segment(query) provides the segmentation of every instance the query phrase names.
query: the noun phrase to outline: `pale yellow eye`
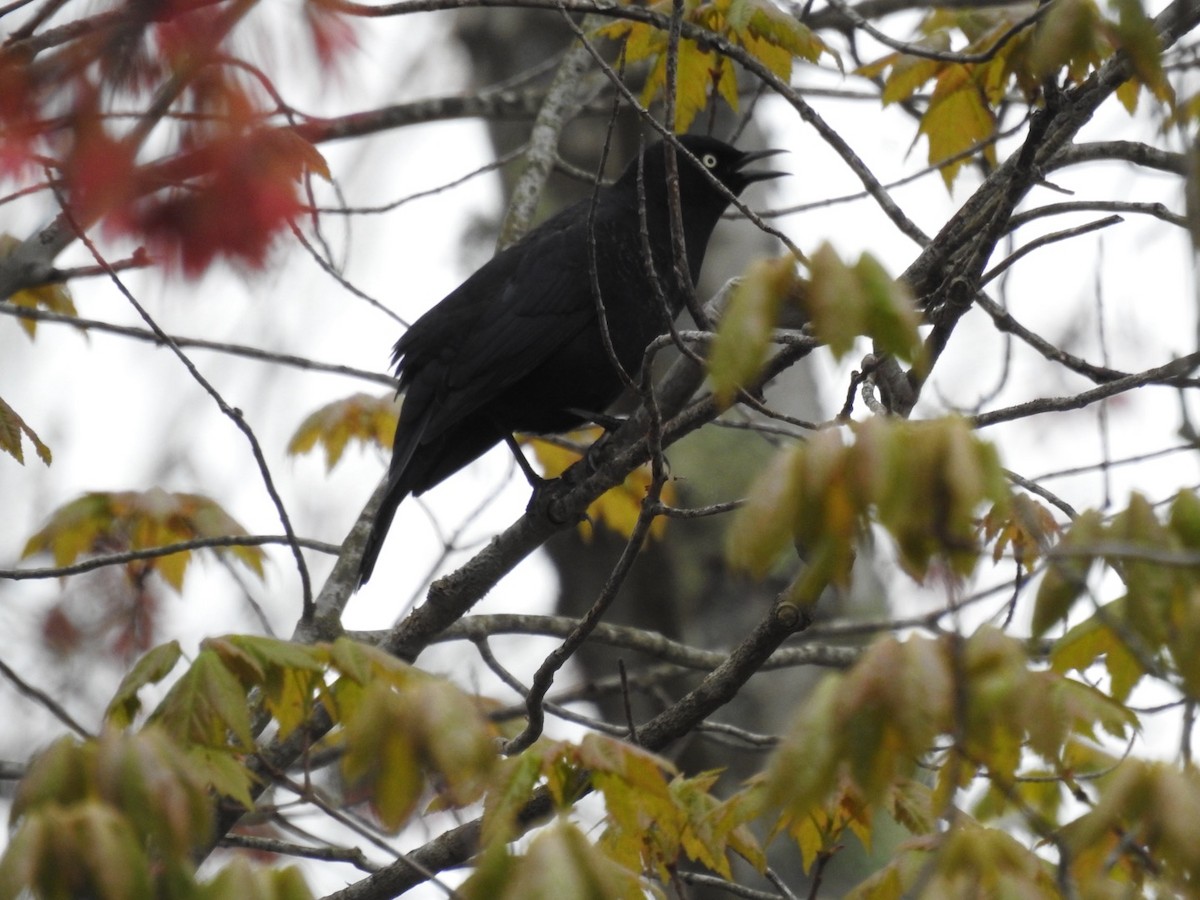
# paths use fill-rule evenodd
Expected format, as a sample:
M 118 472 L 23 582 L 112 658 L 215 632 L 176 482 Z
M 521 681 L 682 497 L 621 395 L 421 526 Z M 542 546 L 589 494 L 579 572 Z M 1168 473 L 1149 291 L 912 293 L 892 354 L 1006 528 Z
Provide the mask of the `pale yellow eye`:
M 711 169 L 715 168 L 718 162 L 717 157 L 713 154 L 709 153 L 703 155 L 701 158 L 702 163 L 706 168 Z

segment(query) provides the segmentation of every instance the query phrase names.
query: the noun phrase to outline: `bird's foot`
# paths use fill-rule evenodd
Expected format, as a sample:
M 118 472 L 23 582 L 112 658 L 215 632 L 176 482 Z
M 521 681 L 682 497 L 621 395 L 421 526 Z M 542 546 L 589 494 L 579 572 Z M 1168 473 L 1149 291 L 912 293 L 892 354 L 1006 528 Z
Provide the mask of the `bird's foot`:
M 561 476 L 556 479 L 540 479 L 540 484 L 535 485 L 526 509 L 526 514 L 542 517 L 556 525 L 568 525 L 584 516 L 569 514 L 566 509 L 565 496 L 574 484 Z

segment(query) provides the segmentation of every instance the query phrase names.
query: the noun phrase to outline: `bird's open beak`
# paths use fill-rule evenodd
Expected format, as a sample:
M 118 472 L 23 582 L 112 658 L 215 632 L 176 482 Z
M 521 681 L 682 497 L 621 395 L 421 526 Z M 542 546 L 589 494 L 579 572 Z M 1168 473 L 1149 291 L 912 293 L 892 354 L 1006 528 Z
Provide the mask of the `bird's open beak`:
M 744 168 L 750 164 L 769 157 L 788 152 L 782 149 L 770 149 L 745 153 L 737 164 L 738 173 L 747 184 L 771 179 L 791 174 L 782 171 L 744 172 Z

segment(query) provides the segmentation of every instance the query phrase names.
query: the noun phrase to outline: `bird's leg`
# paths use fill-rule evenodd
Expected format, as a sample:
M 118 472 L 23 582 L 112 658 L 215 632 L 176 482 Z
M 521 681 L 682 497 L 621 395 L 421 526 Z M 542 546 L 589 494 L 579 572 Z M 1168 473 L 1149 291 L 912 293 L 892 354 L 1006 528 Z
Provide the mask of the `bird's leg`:
M 555 479 L 545 479 L 535 472 L 525 456 L 512 433 L 505 432 L 504 439 L 532 489 L 532 493 L 526 508 L 528 513 L 537 513 L 558 524 L 566 524 L 568 520 L 561 516 L 553 491 L 546 489 L 554 484 Z
M 506 432 L 504 436 L 504 440 L 512 452 L 516 462 L 531 487 L 535 493 L 541 489 L 548 483 L 547 479 L 542 478 L 531 466 L 512 433 Z
M 589 421 L 599 426 L 607 433 L 615 431 L 625 423 L 626 419 L 623 417 L 610 415 L 602 413 L 597 413 L 577 408 L 570 408 L 566 411 L 586 421 Z

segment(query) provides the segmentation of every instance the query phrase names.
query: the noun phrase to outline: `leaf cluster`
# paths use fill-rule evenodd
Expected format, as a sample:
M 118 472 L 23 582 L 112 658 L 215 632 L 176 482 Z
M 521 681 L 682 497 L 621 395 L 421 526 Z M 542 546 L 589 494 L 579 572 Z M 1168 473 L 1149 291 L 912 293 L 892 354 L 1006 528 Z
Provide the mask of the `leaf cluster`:
M 215 501 L 197 494 L 167 492 L 158 487 L 143 491 L 111 492 L 89 492 L 55 510 L 45 525 L 28 539 L 21 556 L 26 558 L 39 553 L 51 553 L 56 566 L 62 567 L 90 554 L 107 554 L 136 550 L 150 550 L 193 539 L 217 539 L 247 536 L 246 530 Z M 189 549 L 169 554 L 129 560 L 124 565 L 129 582 L 138 584 L 151 572 L 158 572 L 175 591 L 180 591 L 193 554 Z M 214 547 L 214 553 L 230 555 L 262 578 L 264 553 L 257 546 Z
M 1064 622 L 1082 604 L 1089 606 L 1088 615 L 1056 639 L 1051 652 L 1051 664 L 1060 671 L 1086 671 L 1101 661 L 1109 675 L 1111 695 L 1123 701 L 1146 675 L 1167 680 L 1188 699 L 1200 696 L 1200 667 L 1197 663 L 1200 637 L 1200 500 L 1193 491 L 1182 491 L 1172 500 L 1164 521 L 1141 494 L 1132 495 L 1128 507 L 1106 521 L 1095 511 L 1086 512 L 1073 522 L 1054 552 L 1035 599 L 1032 627 L 1035 635 L 1042 635 Z M 1124 588 L 1124 594 L 1103 604 L 1096 599 L 1091 574 L 1100 564 L 1117 575 Z
M 1039 11 L 1027 3 L 977 9 L 936 9 L 927 14 L 919 27 L 920 37 L 912 47 L 919 53 L 898 50 L 860 67 L 856 73 L 882 81 L 883 104 L 909 102 L 932 81 L 933 85 L 919 116 L 917 133 L 928 138 L 928 163 L 939 168 L 948 188 L 972 153 L 978 152 L 992 168 L 997 164 L 995 138 L 1001 116 L 1015 89 L 1026 104 L 1040 98 L 1044 79 L 1061 73 L 1078 84 L 1118 49 L 1127 52 L 1136 76 L 1117 91 L 1120 99 L 1132 113 L 1142 86 L 1171 111 L 1175 97 L 1163 73 L 1159 40 L 1140 0 L 1117 0 L 1109 5 L 1112 16 L 1106 18 L 1096 0 L 1058 0 Z
M 728 533 L 728 557 L 734 565 L 761 577 L 790 545 L 799 549 L 807 568 L 792 598 L 812 603 L 827 583 L 848 584 L 857 544 L 876 523 L 895 540 L 902 566 L 913 578 L 924 579 L 935 559 L 943 561 L 954 574 L 964 577 L 972 572 L 982 551 L 977 525 L 977 510 L 986 502 L 1006 507 L 1009 494 L 995 448 L 975 436 L 964 421 L 953 418 L 923 422 L 875 419 L 853 427 L 854 443 L 847 444 L 842 429 L 823 430 L 804 442 L 780 452 L 753 485 L 745 506 L 740 510 Z
M 741 47 L 784 81 L 789 81 L 796 58 L 816 63 L 824 54 L 837 56 L 811 29 L 767 0 L 685 0 L 682 20 L 726 38 L 734 46 Z M 669 124 L 676 133 L 684 134 L 716 95 L 736 111 L 739 105 L 737 73 L 733 60 L 693 39 L 681 38 L 676 53 L 675 120 Z M 652 24 L 621 19 L 600 29 L 599 35 L 622 42 L 623 56 L 628 63 L 648 61 L 651 67 L 643 86 L 640 101 L 646 107 L 666 92 L 670 35 Z M 671 3 L 659 1 L 649 8 L 667 15 L 671 14 Z

